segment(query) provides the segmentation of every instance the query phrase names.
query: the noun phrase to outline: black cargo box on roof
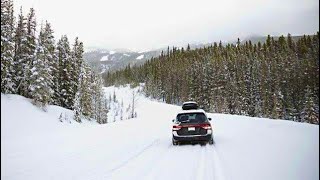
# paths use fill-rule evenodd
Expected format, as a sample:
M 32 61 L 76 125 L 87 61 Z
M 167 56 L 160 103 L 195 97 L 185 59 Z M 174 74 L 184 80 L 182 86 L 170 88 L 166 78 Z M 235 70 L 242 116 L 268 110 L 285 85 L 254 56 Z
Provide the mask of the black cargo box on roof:
M 182 108 L 183 110 L 187 110 L 198 109 L 198 104 L 196 102 L 190 101 L 191 102 L 187 102 L 183 103 Z

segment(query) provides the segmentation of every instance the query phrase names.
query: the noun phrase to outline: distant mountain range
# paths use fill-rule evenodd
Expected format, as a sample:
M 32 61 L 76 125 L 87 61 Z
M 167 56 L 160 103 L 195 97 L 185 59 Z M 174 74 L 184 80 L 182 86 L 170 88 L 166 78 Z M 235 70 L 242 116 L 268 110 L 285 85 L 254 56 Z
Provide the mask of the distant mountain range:
M 154 50 L 137 52 L 124 49 L 111 50 L 98 48 L 88 48 L 84 54 L 84 58 L 95 71 L 99 73 L 105 73 L 105 72 L 118 70 L 125 67 L 130 64 L 131 66 L 136 65 L 142 64 L 153 57 L 156 57 L 160 55 L 162 50 L 165 54 L 167 52 L 167 48 L 168 47 Z M 245 41 L 251 40 L 252 44 L 257 44 L 255 43 L 262 42 L 260 43 L 266 42 L 267 36 L 260 36 L 256 35 L 252 36 L 242 39 L 240 43 L 245 43 Z M 201 43 L 197 44 L 190 44 L 190 49 L 194 49 L 212 45 L 214 43 Z M 237 40 L 233 40 L 235 41 L 223 42 L 221 44 L 225 45 L 229 43 L 233 44 L 237 42 Z M 292 36 L 293 40 L 295 41 L 304 36 Z M 277 36 L 271 36 L 276 40 L 280 37 Z M 188 47 L 186 45 L 184 48 Z
M 84 58 L 89 64 L 96 72 L 103 73 L 109 71 L 117 70 L 125 67 L 130 64 L 131 65 L 135 65 L 144 63 L 146 60 L 159 56 L 162 50 L 162 49 L 140 52 L 135 52 L 127 50 L 116 51 L 116 50 L 97 49 L 95 50 L 91 50 L 84 53 Z

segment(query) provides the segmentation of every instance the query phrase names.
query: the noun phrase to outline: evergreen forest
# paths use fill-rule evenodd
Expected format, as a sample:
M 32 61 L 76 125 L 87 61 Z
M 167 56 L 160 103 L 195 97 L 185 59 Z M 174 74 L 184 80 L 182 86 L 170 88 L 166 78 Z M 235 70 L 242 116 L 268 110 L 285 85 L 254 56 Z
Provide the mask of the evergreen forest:
M 289 34 L 275 38 L 268 35 L 266 41 L 254 44 L 250 41 L 241 42 L 239 38 L 236 43 L 231 43 L 224 45 L 216 42 L 206 47 L 194 49 L 186 48 L 168 47 L 167 52 L 162 52 L 159 57 L 154 57 L 143 65 L 137 66 L 128 66 L 122 70 L 107 73 L 103 76 L 106 86 L 114 84 L 118 85 L 130 83 L 145 83 L 144 91 L 147 96 L 173 104 L 181 105 L 185 101 L 192 100 L 198 102 L 201 107 L 208 112 L 233 114 L 276 119 L 284 119 L 315 124 L 319 124 L 319 31 L 315 34 L 293 37 Z

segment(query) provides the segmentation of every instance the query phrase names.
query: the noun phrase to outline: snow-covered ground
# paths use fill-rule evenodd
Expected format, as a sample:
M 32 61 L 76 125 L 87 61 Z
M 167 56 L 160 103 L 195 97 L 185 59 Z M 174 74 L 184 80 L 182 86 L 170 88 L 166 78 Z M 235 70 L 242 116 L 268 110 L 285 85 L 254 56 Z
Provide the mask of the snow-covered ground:
M 215 137 L 215 145 L 189 145 L 171 146 L 171 121 L 180 107 L 150 100 L 140 95 L 137 102 L 137 118 L 120 120 L 116 117 L 116 122 L 100 125 L 96 123 L 87 121 L 79 124 L 72 120 L 72 112 L 56 106 L 49 106 L 46 113 L 32 105 L 28 99 L 15 95 L 1 95 L 1 179 L 10 180 L 42 180 L 46 179 L 61 180 L 133 180 L 137 179 L 142 180 L 178 180 L 182 179 L 197 180 L 293 180 L 319 180 L 319 126 L 280 120 L 274 120 L 222 114 L 208 114 L 212 121 Z M 132 92 L 128 87 L 122 88 L 111 87 L 104 89 L 107 95 L 115 92 L 117 99 L 123 101 L 124 108 L 130 104 Z M 63 114 L 63 123 L 59 121 L 59 115 Z M 114 117 L 111 112 L 109 117 Z
M 101 57 L 100 61 L 109 61 L 109 55 L 107 55 L 102 57 Z
M 140 55 L 135 59 L 141 60 L 140 59 L 144 58 L 144 54 Z

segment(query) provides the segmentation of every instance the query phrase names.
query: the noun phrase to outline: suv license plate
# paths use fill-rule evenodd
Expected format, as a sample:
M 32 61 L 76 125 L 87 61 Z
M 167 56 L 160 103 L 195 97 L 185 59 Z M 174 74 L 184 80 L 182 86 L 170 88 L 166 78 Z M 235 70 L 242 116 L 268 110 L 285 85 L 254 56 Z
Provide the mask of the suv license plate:
M 195 131 L 195 127 L 188 127 L 188 131 Z

